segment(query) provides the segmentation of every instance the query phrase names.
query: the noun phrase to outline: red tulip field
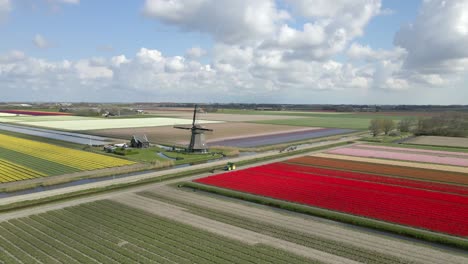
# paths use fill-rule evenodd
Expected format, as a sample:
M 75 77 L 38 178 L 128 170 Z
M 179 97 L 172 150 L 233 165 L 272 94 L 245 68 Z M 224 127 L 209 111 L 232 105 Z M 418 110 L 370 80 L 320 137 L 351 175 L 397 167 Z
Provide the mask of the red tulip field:
M 275 163 L 232 172 L 224 173 L 196 180 L 196 182 L 214 186 L 312 206 L 385 221 L 464 237 L 468 236 L 468 186 L 454 185 L 363 173 L 339 170 L 335 168 L 327 168 L 315 167 L 308 164 L 294 164 L 286 162 Z

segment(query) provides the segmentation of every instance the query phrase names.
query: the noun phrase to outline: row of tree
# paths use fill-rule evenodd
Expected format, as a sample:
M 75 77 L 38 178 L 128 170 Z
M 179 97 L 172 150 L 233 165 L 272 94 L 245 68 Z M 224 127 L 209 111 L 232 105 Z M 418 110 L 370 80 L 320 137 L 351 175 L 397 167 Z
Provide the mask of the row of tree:
M 372 119 L 370 123 L 369 129 L 374 137 L 384 132 L 385 135 L 388 135 L 390 131 L 392 131 L 395 127 L 395 122 L 391 119 L 383 119 L 377 118 L 379 119 Z
M 430 118 L 418 119 L 415 127 L 413 133 L 416 135 L 426 135 L 445 136 L 464 137 L 468 136 L 468 113 L 450 112 L 448 113 L 444 113 Z
M 397 125 L 393 119 L 384 119 L 380 118 L 371 120 L 369 129 L 374 137 L 382 133 L 382 132 L 387 136 L 392 130 L 397 129 L 401 132 L 411 132 L 417 135 L 449 136 L 460 137 L 468 137 L 468 113 L 448 112 L 427 118 L 421 117 L 418 118 L 410 117 L 400 120 Z

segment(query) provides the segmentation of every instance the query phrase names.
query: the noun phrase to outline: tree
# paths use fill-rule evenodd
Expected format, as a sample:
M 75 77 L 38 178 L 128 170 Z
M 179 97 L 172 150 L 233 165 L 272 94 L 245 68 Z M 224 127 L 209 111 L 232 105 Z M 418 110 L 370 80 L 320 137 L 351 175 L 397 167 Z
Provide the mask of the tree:
M 375 137 L 381 133 L 382 129 L 382 120 L 380 119 L 372 119 L 370 122 L 370 124 L 369 129 L 374 137 Z
M 395 122 L 391 119 L 384 119 L 381 121 L 382 129 L 383 130 L 385 135 L 389 135 L 388 134 L 391 130 L 395 128 Z
M 410 132 L 411 128 L 415 123 L 415 120 L 412 118 L 407 118 L 400 120 L 400 122 L 398 124 L 398 128 L 400 131 L 401 132 Z

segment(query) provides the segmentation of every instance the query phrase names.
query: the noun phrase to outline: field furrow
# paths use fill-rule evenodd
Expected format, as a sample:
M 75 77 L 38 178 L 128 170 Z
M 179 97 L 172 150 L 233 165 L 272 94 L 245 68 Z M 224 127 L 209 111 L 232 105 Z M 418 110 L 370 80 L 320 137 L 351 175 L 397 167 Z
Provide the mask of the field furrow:
M 234 240 L 192 227 L 178 222 L 118 203 L 109 201 L 99 201 L 13 220 L 0 222 L 0 248 L 6 251 L 4 259 L 15 259 L 19 263 L 52 263 L 56 262 L 67 263 L 279 263 L 283 264 L 294 263 L 320 263 L 282 250 L 262 245 L 253 245 Z
M 423 163 L 410 162 L 406 161 L 390 160 L 374 158 L 357 157 L 351 156 L 331 154 L 321 153 L 316 154 L 309 155 L 312 157 L 318 157 L 335 159 L 355 161 L 371 163 L 379 164 L 392 165 L 404 167 L 417 168 L 422 169 L 443 171 L 444 172 L 454 172 L 464 174 L 468 174 L 468 168 L 455 166 L 435 164 Z
M 387 150 L 377 149 L 363 148 L 345 147 L 328 151 L 327 153 L 331 154 L 335 154 L 353 156 L 369 158 L 380 158 L 385 159 L 407 161 L 420 162 L 432 164 L 440 164 L 458 166 L 468 167 L 468 157 L 463 158 L 461 157 L 446 156 L 441 154 L 427 154 L 411 153 L 411 151 L 403 151 L 399 152 L 394 150 Z
M 309 171 L 294 172 L 290 168 L 270 167 L 270 165 L 264 165 L 243 170 L 220 174 L 196 180 L 196 182 L 234 190 L 318 207 L 372 218 L 400 224 L 407 225 L 460 236 L 468 236 L 468 201 L 465 196 L 431 190 L 395 185 L 379 181 L 374 176 L 372 181 L 365 181 L 354 179 L 352 173 L 336 170 L 327 172 L 322 169 L 311 167 Z M 366 178 L 365 174 L 359 176 Z

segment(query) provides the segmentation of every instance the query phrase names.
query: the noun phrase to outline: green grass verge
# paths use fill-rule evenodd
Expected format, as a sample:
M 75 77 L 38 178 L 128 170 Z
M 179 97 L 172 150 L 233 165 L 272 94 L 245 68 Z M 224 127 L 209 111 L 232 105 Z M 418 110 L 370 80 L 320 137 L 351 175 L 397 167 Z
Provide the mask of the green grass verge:
M 358 140 L 368 142 L 383 143 L 391 143 L 396 141 L 405 139 L 411 136 L 413 134 L 409 133 L 403 133 L 399 136 L 380 135 L 375 137 L 371 136 L 364 137 Z
M 208 207 L 198 205 L 194 202 L 178 200 L 153 192 L 140 192 L 138 195 L 178 206 L 184 208 L 190 213 L 235 226 L 280 239 L 339 256 L 360 262 L 367 263 L 410 263 L 403 259 L 371 250 L 364 249 L 352 244 L 340 242 L 314 235 L 309 233 L 296 231 L 283 226 L 276 225 L 245 217 L 237 214 L 225 212 L 220 210 L 212 209 Z
M 295 212 L 321 217 L 328 219 L 379 230 L 415 238 L 431 242 L 438 243 L 468 250 L 468 240 L 461 238 L 419 229 L 404 226 L 380 221 L 338 212 L 279 200 L 230 190 L 192 182 L 184 182 L 179 184 L 182 187 L 190 188 L 204 191 L 238 199 L 279 208 Z
M 138 162 L 143 162 L 147 163 L 158 162 L 172 161 L 172 158 L 175 165 L 187 164 L 196 163 L 200 163 L 205 162 L 209 160 L 218 159 L 223 157 L 223 155 L 218 153 L 196 154 L 168 151 L 162 148 L 156 147 L 151 147 L 149 148 L 135 149 L 136 154 L 122 156 L 118 156 L 114 154 L 110 154 L 110 155 Z M 93 151 L 103 153 L 102 148 L 93 148 Z M 167 157 L 163 157 L 157 154 L 162 153 Z

